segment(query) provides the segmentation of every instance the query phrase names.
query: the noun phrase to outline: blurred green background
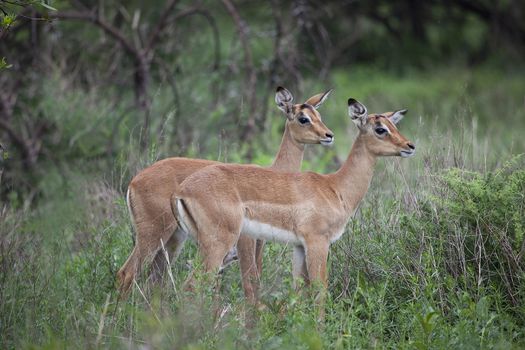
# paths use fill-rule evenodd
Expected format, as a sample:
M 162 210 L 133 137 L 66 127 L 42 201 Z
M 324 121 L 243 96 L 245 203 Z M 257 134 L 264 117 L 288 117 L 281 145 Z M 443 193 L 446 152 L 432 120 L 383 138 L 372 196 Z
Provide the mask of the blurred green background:
M 525 3 L 515 0 L 494 2 L 462 0 L 432 1 L 320 1 L 316 0 L 128 1 L 0 1 L 0 348 L 309 348 L 525 348 L 525 239 L 525 175 L 523 153 L 525 149 Z M 320 110 L 326 125 L 335 132 L 336 142 L 332 149 L 310 146 L 302 168 L 324 173 L 334 171 L 346 156 L 357 131 L 347 118 L 346 101 L 350 96 L 362 101 L 372 113 L 408 108 L 399 130 L 417 145 L 417 155 L 410 159 L 384 159 L 378 162 L 372 186 L 344 236 L 331 248 L 329 301 L 325 326 L 318 326 L 307 295 L 292 291 L 289 247 L 273 243 L 266 247 L 260 320 L 252 331 L 244 329 L 245 309 L 237 265 L 222 274 L 221 318 L 209 314 L 213 291 L 205 288 L 196 296 L 186 296 L 179 289 L 188 272 L 187 261 L 195 259 L 195 245 L 189 241 L 164 288 L 151 290 L 144 276 L 138 281 L 129 300 L 117 303 L 114 284 L 115 274 L 133 247 L 133 235 L 123 197 L 130 179 L 141 169 L 167 156 L 184 156 L 243 163 L 270 164 L 279 144 L 285 120 L 273 101 L 277 85 L 286 86 L 298 101 L 333 87 L 334 91 Z

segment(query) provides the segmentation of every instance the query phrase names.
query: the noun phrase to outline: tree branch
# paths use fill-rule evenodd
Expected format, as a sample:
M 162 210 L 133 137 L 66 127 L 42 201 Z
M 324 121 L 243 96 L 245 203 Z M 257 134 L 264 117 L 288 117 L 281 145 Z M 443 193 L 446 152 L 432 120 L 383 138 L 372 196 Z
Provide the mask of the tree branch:
M 208 22 L 212 30 L 213 34 L 215 47 L 214 50 L 215 57 L 214 64 L 212 68 L 215 70 L 219 68 L 221 59 L 220 54 L 220 36 L 218 27 L 216 22 L 213 16 L 207 10 L 198 8 L 189 8 L 178 13 L 174 18 L 175 21 L 184 17 L 194 15 L 200 15 L 204 17 Z
M 249 107 L 249 114 L 245 130 L 241 136 L 243 141 L 249 140 L 252 136 L 255 126 L 255 121 L 254 114 L 256 110 L 256 73 L 253 61 L 253 57 L 250 45 L 247 36 L 247 26 L 240 16 L 236 8 L 230 0 L 222 0 L 223 3 L 234 22 L 237 28 L 238 35 L 244 52 L 244 57 L 246 73 L 246 88 Z
M 92 23 L 100 28 L 114 39 L 121 44 L 124 49 L 132 58 L 135 65 L 134 84 L 137 107 L 141 109 L 144 114 L 144 124 L 143 122 L 144 135 L 141 139 L 141 146 L 145 148 L 148 141 L 148 136 L 150 104 L 148 93 L 148 86 L 150 78 L 149 61 L 144 51 L 140 47 L 136 47 L 133 43 L 128 40 L 122 32 L 107 22 L 99 16 L 87 11 L 64 11 L 50 14 L 50 18 L 64 19 L 85 21 Z
M 123 33 L 114 27 L 98 16 L 90 12 L 70 11 L 64 11 L 60 12 L 49 13 L 49 18 L 54 19 L 61 19 L 78 20 L 83 21 L 90 22 L 96 25 L 109 35 L 119 42 L 128 53 L 132 55 L 136 58 L 139 58 L 141 55 L 140 51 L 130 42 L 126 38 Z
M 181 0 L 170 0 L 162 12 L 161 16 L 158 21 L 156 27 L 152 30 L 149 38 L 146 45 L 145 50 L 146 53 L 152 50 L 156 44 L 161 32 L 164 28 L 167 23 L 167 20 L 173 9 L 177 4 Z

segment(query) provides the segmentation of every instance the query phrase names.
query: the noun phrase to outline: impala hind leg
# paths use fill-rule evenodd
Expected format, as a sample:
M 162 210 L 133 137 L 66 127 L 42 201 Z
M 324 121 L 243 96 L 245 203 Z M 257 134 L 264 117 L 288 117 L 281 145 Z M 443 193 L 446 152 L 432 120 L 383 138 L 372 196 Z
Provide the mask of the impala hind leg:
M 161 239 L 166 243 L 171 236 L 176 223 L 174 217 L 166 213 L 153 220 L 143 220 L 135 223 L 136 231 L 136 241 L 134 249 L 126 261 L 117 274 L 120 296 L 125 297 L 133 282 L 146 260 L 153 257 L 161 247 Z
M 243 210 L 242 206 L 235 203 L 227 203 L 226 201 L 218 202 L 206 199 L 205 201 L 172 197 L 172 209 L 182 228 L 193 235 L 197 239 L 199 253 L 202 259 L 204 271 L 208 277 L 216 278 L 226 255 L 233 249 L 239 237 L 243 218 Z M 186 283 L 186 287 L 192 287 L 194 280 L 192 273 Z
M 239 238 L 240 232 L 241 220 L 232 220 L 231 224 L 225 225 L 223 223 L 217 227 L 214 222 L 213 222 L 206 217 L 201 219 L 198 223 L 202 223 L 202 227 L 206 227 L 209 228 L 210 232 L 201 230 L 197 233 L 198 249 L 202 259 L 204 271 L 207 279 L 215 279 L 219 281 L 218 277 L 219 271 L 227 254 L 233 249 Z
M 220 270 L 220 274 L 221 273 L 230 265 L 239 259 L 238 256 L 238 252 L 236 246 L 233 247 L 228 253 L 223 260 L 222 266 Z
M 224 242 L 217 241 L 210 245 L 206 243 L 202 244 L 203 242 L 199 241 L 199 250 L 202 260 L 202 264 L 205 275 L 205 283 L 218 283 L 219 279 L 218 277 L 220 268 L 222 266 L 223 260 L 235 243 L 235 239 Z M 195 270 L 192 270 L 189 275 L 184 284 L 184 290 L 189 291 L 195 291 L 196 287 Z
M 180 228 L 177 227 L 173 235 L 170 236 L 167 242 L 163 242 L 164 244 L 164 248 L 159 249 L 151 265 L 150 278 L 151 282 L 155 284 L 160 282 L 164 276 L 165 272 L 170 268 L 170 264 L 178 258 L 182 249 L 187 238 L 187 233 Z
M 233 249 L 239 238 L 240 232 L 240 224 L 238 227 L 234 227 L 234 229 L 226 229 L 219 227 L 214 230 L 216 232 L 209 232 L 203 233 L 199 232 L 198 237 L 199 250 L 203 260 L 203 264 L 205 272 L 210 273 L 217 274 L 227 254 Z M 206 226 L 210 228 L 214 226 Z

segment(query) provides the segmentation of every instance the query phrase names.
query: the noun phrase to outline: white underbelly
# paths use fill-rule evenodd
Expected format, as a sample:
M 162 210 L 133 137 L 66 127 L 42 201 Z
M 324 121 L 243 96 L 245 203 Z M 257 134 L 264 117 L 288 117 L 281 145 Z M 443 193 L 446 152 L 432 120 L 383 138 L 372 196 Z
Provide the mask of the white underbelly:
M 292 244 L 303 244 L 303 240 L 301 239 L 293 232 L 264 223 L 249 219 L 244 218 L 242 224 L 242 228 L 241 233 L 249 236 L 256 239 L 262 239 L 266 240 Z

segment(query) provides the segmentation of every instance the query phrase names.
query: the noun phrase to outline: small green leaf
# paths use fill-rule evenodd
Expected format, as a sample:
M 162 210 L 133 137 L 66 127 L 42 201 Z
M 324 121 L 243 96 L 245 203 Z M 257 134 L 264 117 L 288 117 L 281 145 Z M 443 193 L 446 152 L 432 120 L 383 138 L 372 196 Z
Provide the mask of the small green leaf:
M 7 62 L 5 58 L 6 57 L 2 57 L 0 61 L 0 70 L 3 69 L 8 69 L 12 67 L 12 65 L 7 63 Z
M 16 18 L 16 15 L 12 14 L 7 14 L 3 16 L 2 15 L 1 26 L 4 28 L 9 28 L 14 22 Z

